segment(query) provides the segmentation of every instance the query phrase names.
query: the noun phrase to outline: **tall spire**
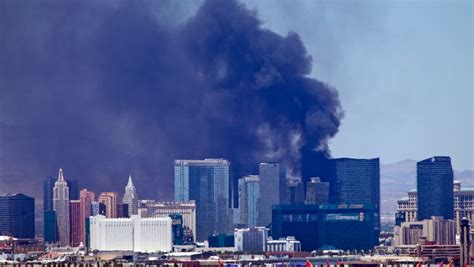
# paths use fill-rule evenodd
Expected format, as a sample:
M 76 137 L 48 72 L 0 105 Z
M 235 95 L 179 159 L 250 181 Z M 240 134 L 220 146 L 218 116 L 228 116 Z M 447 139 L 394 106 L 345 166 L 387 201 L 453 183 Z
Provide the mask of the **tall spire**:
M 58 181 L 64 181 L 63 171 L 61 167 L 59 170 Z
M 134 186 L 133 183 L 132 178 L 130 173 L 129 175 L 129 179 L 128 180 L 127 187 L 133 187 Z

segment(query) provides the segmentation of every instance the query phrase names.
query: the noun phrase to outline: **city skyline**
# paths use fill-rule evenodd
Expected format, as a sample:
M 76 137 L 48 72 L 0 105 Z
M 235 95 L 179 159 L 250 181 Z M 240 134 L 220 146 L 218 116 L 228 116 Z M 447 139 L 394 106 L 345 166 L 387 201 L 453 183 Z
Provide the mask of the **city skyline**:
M 7 1 L 0 7 L 0 180 L 0 264 L 104 266 L 108 265 L 205 266 L 309 267 L 370 266 L 469 266 L 474 260 L 474 33 L 474 1 L 431 1 L 217 0 Z
M 9 192 L 13 181 L 30 181 L 24 192 L 32 195 L 43 177 L 63 166 L 83 181 L 95 181 L 99 190 L 124 173 L 133 172 L 139 179 L 135 182 L 155 185 L 145 188 L 141 194 L 171 199 L 171 193 L 161 189 L 172 185 L 172 171 L 166 165 L 176 158 L 224 157 L 236 162 L 241 159 L 264 161 L 286 159 L 291 171 L 297 173 L 321 157 L 310 155 L 315 148 L 322 150 L 326 156 L 363 158 L 380 157 L 383 164 L 405 159 L 419 160 L 430 155 L 450 155 L 456 170 L 472 169 L 472 127 L 471 80 L 465 70 L 473 69 L 466 61 L 471 53 L 465 27 L 470 3 L 459 1 L 452 5 L 440 4 L 426 5 L 426 18 L 420 19 L 411 10 L 421 9 L 422 4 L 377 4 L 370 2 L 344 5 L 304 1 L 294 5 L 285 0 L 271 5 L 267 2 L 228 1 L 224 8 L 213 1 L 194 1 L 172 5 L 137 6 L 126 1 L 117 5 L 90 3 L 80 7 L 52 2 L 38 7 L 38 13 L 49 14 L 42 24 L 35 23 L 38 15 L 18 2 L 7 6 L 1 25 L 13 25 L 0 30 L 9 36 L 4 44 L 5 62 L 10 66 L 8 76 L 4 71 L 0 117 L 0 140 L 2 160 L 0 164 L 0 188 Z M 251 42 L 256 38 L 262 41 L 262 47 L 248 47 L 244 45 L 224 46 L 230 33 L 243 37 L 241 44 Z M 288 90 L 287 95 L 313 101 L 298 111 L 298 101 L 277 103 L 293 98 L 277 97 L 280 90 Z M 195 47 L 192 40 L 181 40 L 173 36 L 190 33 L 206 38 L 203 47 Z M 232 25 L 232 31 L 209 32 L 204 17 L 212 17 L 211 25 Z M 242 88 L 268 88 L 268 95 L 248 96 L 240 93 Z M 221 64 L 233 68 L 224 73 L 215 72 L 220 67 L 204 62 L 216 62 L 216 58 L 225 59 Z M 106 68 L 110 62 L 129 63 L 133 73 L 120 68 Z M 61 23 L 63 12 L 71 8 L 80 11 L 73 14 L 75 19 Z M 296 78 L 295 83 L 279 84 L 278 76 Z M 436 18 L 441 10 L 446 11 L 447 25 Z M 439 32 L 450 36 L 442 42 L 435 42 Z M 213 12 L 219 14 L 221 8 L 227 10 L 224 16 L 207 16 Z M 229 24 L 232 17 L 249 23 Z M 379 39 L 387 42 L 386 50 L 376 44 Z M 222 88 L 228 88 L 234 97 L 220 93 Z M 235 55 L 250 54 L 248 62 Z M 395 67 L 399 64 L 412 70 L 405 72 Z M 58 45 L 56 36 L 63 36 L 66 40 Z M 359 68 L 357 62 L 367 62 L 367 68 Z M 228 48 L 217 54 L 215 46 Z M 290 48 L 278 50 L 272 43 Z M 372 54 L 360 53 L 368 46 Z M 276 55 L 267 62 L 264 55 Z M 154 66 L 148 58 L 158 58 Z M 361 60 L 365 56 L 371 56 L 372 61 Z M 408 39 L 399 36 L 423 36 Z M 437 59 L 446 64 L 432 64 Z

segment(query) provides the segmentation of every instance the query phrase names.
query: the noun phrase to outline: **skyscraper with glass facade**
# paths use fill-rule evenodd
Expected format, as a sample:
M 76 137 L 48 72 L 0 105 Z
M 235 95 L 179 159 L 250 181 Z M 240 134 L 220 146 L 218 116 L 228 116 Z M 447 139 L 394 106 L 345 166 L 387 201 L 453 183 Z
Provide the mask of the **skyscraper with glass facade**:
M 72 200 L 79 200 L 80 198 L 79 189 L 79 185 L 78 180 L 72 179 L 66 179 L 66 182 L 69 189 L 69 199 Z
M 440 156 L 436 156 L 421 161 L 417 163 L 417 204 L 418 208 L 417 219 L 420 220 L 429 219 L 433 216 L 442 216 L 446 219 L 454 219 L 454 204 L 453 181 L 453 171 L 450 157 Z
M 56 212 L 53 210 L 47 210 L 45 211 L 44 212 L 44 242 L 47 243 L 55 243 L 57 240 L 57 225 Z
M 35 238 L 34 204 L 34 198 L 33 198 L 20 193 L 18 194 L 10 194 L 0 195 L 0 236 L 3 232 L 7 235 L 11 235 L 16 238 L 22 238 L 31 239 Z
M 196 215 L 197 225 L 196 234 L 198 242 L 206 239 L 215 232 L 227 232 L 231 229 L 230 198 L 230 161 L 223 159 L 207 159 L 203 160 L 174 160 L 175 200 L 181 202 L 192 200 L 196 201 Z
M 260 163 L 259 166 L 260 188 L 261 199 L 260 199 L 258 208 L 259 212 L 258 221 L 258 226 L 267 226 L 271 224 L 272 218 L 272 205 L 284 204 L 286 200 L 286 166 L 282 163 L 272 162 L 274 163 Z
M 372 204 L 378 208 L 380 205 L 380 167 L 379 158 L 370 159 L 337 158 L 339 159 L 334 159 L 336 168 L 336 178 L 338 198 L 338 203 Z
M 350 204 L 370 204 L 375 208 L 374 219 L 376 231 L 379 231 L 380 225 L 380 163 L 379 158 L 369 159 L 337 158 L 333 160 L 335 168 L 337 198 L 337 203 Z
M 253 227 L 257 226 L 258 220 L 258 204 L 260 200 L 260 179 L 258 175 L 251 175 L 239 179 L 239 199 L 240 219 L 240 223 L 248 227 Z
M 43 182 L 43 210 L 45 211 L 49 211 L 53 210 L 53 188 L 56 181 L 56 178 L 54 177 L 46 177 Z

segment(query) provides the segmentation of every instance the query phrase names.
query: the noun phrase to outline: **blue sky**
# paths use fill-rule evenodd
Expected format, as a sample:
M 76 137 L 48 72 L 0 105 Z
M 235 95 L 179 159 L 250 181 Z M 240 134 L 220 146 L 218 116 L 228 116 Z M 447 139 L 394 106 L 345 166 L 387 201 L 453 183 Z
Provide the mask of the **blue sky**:
M 314 60 L 312 75 L 331 84 L 338 89 L 346 114 L 337 136 L 331 141 L 330 146 L 334 157 L 380 157 L 383 164 L 405 159 L 419 160 L 435 155 L 448 155 L 452 157 L 454 167 L 459 170 L 474 169 L 473 54 L 473 5 L 471 1 L 387 1 L 383 2 L 327 1 L 272 1 L 268 0 L 254 1 L 246 0 L 246 4 L 257 11 L 265 26 L 282 34 L 292 31 L 298 32 Z

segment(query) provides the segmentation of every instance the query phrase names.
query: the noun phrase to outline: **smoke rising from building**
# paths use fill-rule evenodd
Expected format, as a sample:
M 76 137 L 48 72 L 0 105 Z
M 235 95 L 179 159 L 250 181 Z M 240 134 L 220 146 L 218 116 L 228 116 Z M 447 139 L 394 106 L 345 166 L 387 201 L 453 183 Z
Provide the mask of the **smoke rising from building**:
M 309 77 L 312 61 L 297 33 L 282 36 L 263 27 L 255 12 L 236 1 L 207 0 L 201 5 L 195 14 L 182 23 L 172 22 L 167 16 L 173 2 L 163 1 L 162 5 L 146 1 L 91 1 L 8 2 L 0 10 L 0 90 L 0 188 L 4 191 L 18 191 L 18 182 L 26 186 L 23 190 L 40 197 L 39 184 L 44 177 L 54 174 L 62 166 L 66 178 L 80 179 L 80 186 L 100 190 L 123 190 L 130 172 L 134 176 L 138 191 L 144 197 L 171 197 L 173 160 L 177 158 L 223 157 L 233 161 L 258 162 L 264 160 L 285 160 L 294 173 L 301 173 L 306 177 L 318 174 L 322 167 L 320 162 L 329 156 L 327 141 L 337 133 L 343 113 L 336 90 L 325 83 Z

